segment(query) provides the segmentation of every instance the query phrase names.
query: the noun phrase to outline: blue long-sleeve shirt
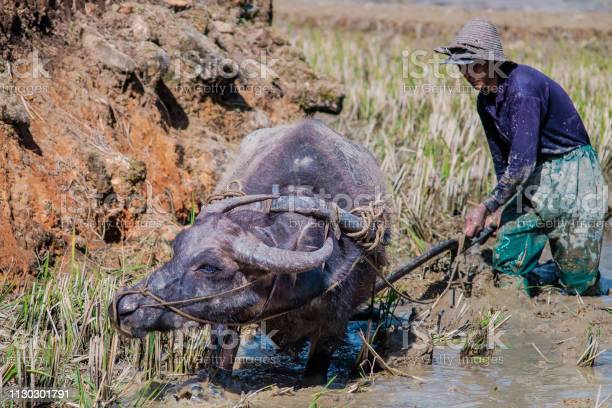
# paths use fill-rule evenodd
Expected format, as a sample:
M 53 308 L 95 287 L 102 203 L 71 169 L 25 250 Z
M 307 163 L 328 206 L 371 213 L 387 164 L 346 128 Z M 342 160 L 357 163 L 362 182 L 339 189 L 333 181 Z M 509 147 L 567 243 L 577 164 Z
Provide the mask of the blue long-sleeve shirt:
M 507 77 L 499 79 L 497 92 L 486 94 L 482 92 L 478 95 L 477 106 L 493 159 L 498 182 L 492 193 L 483 203 L 492 212 L 509 201 L 532 173 L 538 163 L 551 156 L 561 155 L 581 146 L 590 144 L 589 137 L 581 119 L 570 98 L 560 85 L 536 69 L 523 65 L 509 63 L 502 67 Z

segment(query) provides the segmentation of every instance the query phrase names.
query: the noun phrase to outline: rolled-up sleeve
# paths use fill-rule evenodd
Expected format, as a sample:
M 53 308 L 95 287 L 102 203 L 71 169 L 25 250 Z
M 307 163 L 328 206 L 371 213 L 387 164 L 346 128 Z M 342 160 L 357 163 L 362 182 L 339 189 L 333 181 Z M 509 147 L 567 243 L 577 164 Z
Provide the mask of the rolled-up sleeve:
M 535 169 L 537 162 L 541 116 L 541 100 L 537 97 L 518 94 L 508 98 L 506 102 L 509 106 L 510 132 L 509 138 L 512 142 L 507 161 L 507 165 L 491 195 L 484 201 L 484 205 L 492 212 L 507 203 L 515 194 L 520 186 L 525 182 Z

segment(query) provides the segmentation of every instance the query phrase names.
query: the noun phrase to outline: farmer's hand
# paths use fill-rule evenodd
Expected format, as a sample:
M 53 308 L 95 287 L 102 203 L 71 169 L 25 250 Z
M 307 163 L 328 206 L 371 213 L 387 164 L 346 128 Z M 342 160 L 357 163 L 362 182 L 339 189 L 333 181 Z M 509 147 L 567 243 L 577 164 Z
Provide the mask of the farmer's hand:
M 467 213 L 465 218 L 464 227 L 464 233 L 468 238 L 472 238 L 482 230 L 484 226 L 486 218 L 489 212 L 484 204 L 478 204 L 480 205 L 471 208 Z
M 487 217 L 485 221 L 485 228 L 490 228 L 494 231 L 492 235 L 495 236 L 497 235 L 497 229 L 500 227 L 501 223 L 501 219 L 502 209 L 500 208 L 494 212 Z

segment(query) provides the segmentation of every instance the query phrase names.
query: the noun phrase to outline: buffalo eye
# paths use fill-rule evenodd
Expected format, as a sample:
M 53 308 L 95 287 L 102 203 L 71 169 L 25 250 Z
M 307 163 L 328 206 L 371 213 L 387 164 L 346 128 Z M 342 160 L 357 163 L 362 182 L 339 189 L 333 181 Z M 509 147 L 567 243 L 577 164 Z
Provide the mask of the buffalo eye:
M 203 264 L 196 269 L 196 272 L 199 272 L 206 275 L 210 275 L 215 273 L 219 271 L 220 269 L 212 265 L 208 264 Z

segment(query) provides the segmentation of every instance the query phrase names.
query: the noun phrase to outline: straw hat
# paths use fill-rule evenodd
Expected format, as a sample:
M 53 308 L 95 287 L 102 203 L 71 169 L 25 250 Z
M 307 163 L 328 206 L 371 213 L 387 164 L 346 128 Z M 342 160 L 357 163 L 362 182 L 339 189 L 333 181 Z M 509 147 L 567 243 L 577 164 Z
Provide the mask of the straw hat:
M 466 23 L 457 34 L 453 41 L 449 44 L 443 47 L 438 47 L 433 51 L 443 54 L 448 55 L 450 58 L 442 63 L 447 64 L 468 64 L 472 63 L 476 60 L 485 60 L 503 62 L 508 60 L 504 54 L 499 34 L 495 26 L 487 21 L 479 19 L 475 19 Z

